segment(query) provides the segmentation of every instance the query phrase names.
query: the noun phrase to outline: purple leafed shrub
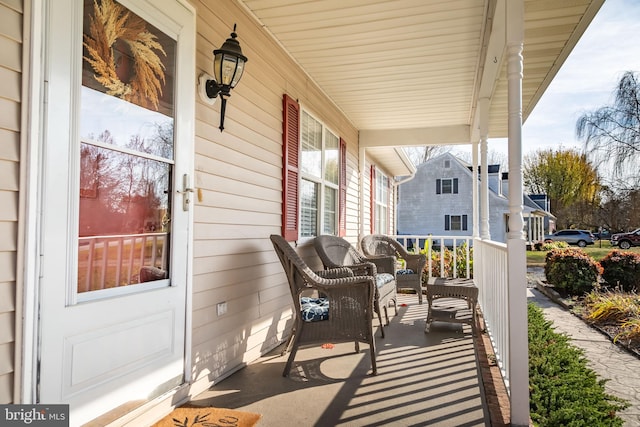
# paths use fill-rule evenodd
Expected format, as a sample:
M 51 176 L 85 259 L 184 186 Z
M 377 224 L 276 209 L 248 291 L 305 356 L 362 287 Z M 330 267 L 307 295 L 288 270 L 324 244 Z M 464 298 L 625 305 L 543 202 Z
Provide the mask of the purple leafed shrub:
M 592 290 L 597 283 L 602 272 L 602 268 L 599 263 L 594 260 L 581 249 L 566 248 L 568 249 L 553 249 L 546 254 L 545 265 L 544 269 L 546 278 L 549 283 L 571 295 L 581 295 Z
M 627 292 L 640 290 L 640 254 L 629 252 L 625 252 L 613 250 L 599 262 L 603 268 L 602 278 L 610 287 L 618 287 Z

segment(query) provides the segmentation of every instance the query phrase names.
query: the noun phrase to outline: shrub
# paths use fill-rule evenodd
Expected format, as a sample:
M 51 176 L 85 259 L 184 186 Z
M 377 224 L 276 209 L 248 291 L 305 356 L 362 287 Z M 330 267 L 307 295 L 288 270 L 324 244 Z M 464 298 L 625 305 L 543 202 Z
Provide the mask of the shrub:
M 528 307 L 528 313 L 530 416 L 535 425 L 548 426 L 622 426 L 623 422 L 615 413 L 629 406 L 628 402 L 606 393 L 604 387 L 606 380 L 598 379 L 596 373 L 588 367 L 583 351 L 571 345 L 567 336 L 553 332 L 552 323 L 544 319 L 541 309 L 530 303 Z
M 466 242 L 456 247 L 456 269 L 457 277 L 466 277 L 467 275 L 466 269 L 467 259 L 467 244 Z M 473 246 L 469 250 L 469 257 L 471 258 L 469 264 L 469 270 L 470 277 L 473 277 Z
M 548 282 L 552 284 L 557 288 L 565 291 L 571 295 L 580 295 L 591 290 L 598 282 L 599 277 L 602 271 L 600 264 L 594 260 L 581 249 L 553 249 L 546 254 L 544 271 Z
M 543 251 L 549 251 L 555 249 L 560 249 L 569 248 L 569 244 L 567 242 L 561 241 L 556 241 L 552 242 L 547 242 L 542 244 L 541 249 Z
M 452 276 L 452 271 L 451 267 L 452 261 L 452 254 L 450 250 L 445 247 L 441 247 L 440 250 L 431 250 L 431 277 L 448 277 Z M 429 270 L 428 272 L 429 265 L 429 261 L 427 258 L 427 263 L 425 266 L 425 275 L 423 276 L 429 277 Z M 443 256 L 444 260 L 441 272 L 441 259 Z M 427 253 L 428 248 L 425 247 L 424 251 L 420 251 L 423 253 Z
M 582 303 L 582 317 L 588 322 L 601 327 L 606 325 L 613 326 L 615 333 L 614 342 L 620 340 L 629 344 L 640 343 L 640 298 L 637 294 L 631 293 L 624 293 L 619 290 L 602 292 L 594 291 L 586 295 Z
M 467 257 L 467 244 L 464 243 L 456 247 L 455 252 L 457 265 L 453 266 L 453 251 L 446 247 L 440 247 L 440 249 L 435 249 L 431 251 L 431 277 L 453 277 L 454 266 L 457 277 L 467 277 L 466 269 Z M 473 248 L 469 248 L 469 255 L 471 259 L 470 264 L 470 277 L 473 277 Z M 429 259 L 424 269 L 423 280 L 426 281 L 429 276 Z M 425 248 L 419 252 L 428 256 L 428 244 Z M 444 257 L 443 267 L 441 273 L 441 257 Z
M 621 324 L 619 333 L 614 337 L 614 341 L 623 340 L 631 343 L 640 341 L 640 318 L 634 318 L 626 321 Z
M 617 250 L 613 250 L 602 259 L 600 263 L 603 268 L 602 278 L 608 285 L 619 287 L 626 291 L 631 291 L 640 289 L 640 254 L 629 252 L 622 252 Z

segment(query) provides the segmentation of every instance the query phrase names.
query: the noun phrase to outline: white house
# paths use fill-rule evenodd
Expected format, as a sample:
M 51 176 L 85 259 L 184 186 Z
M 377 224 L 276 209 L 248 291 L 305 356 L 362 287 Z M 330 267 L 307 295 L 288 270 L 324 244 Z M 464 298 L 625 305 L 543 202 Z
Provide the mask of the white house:
M 511 425 L 528 425 L 525 248 L 521 172 L 522 125 L 601 6 L 604 0 L 311 1 L 269 0 L 0 0 L 0 404 L 69 404 L 74 427 L 98 418 L 113 425 L 146 425 L 280 344 L 290 333 L 292 313 L 288 283 L 268 236 L 281 233 L 312 266 L 320 266 L 310 241 L 316 234 L 340 234 L 355 244 L 365 233 L 393 231 L 396 176 L 411 176 L 415 170 L 399 147 L 429 144 L 471 144 L 475 166 L 486 163 L 488 137 L 508 138 L 510 164 L 509 189 L 509 229 L 505 243 L 493 242 L 481 223 L 474 235 L 474 270 L 485 320 L 498 332 L 495 350 L 510 391 Z M 223 66 L 220 97 L 213 81 L 214 51 L 227 55 L 225 38 L 242 49 L 217 62 Z M 484 183 L 473 197 L 484 219 L 488 197 Z M 497 305 L 491 293 L 501 293 L 509 303 Z
M 473 180 L 472 166 L 450 153 L 445 153 L 428 160 L 417 167 L 417 171 L 413 178 L 399 185 L 398 192 L 396 235 L 471 236 L 474 217 L 479 217 L 481 212 L 473 206 L 473 185 L 480 182 Z M 488 181 L 489 231 L 492 240 L 505 243 L 507 238 L 509 210 L 508 197 L 508 174 L 501 172 L 500 165 L 488 165 Z M 554 217 L 531 199 L 528 195 L 523 195 L 523 215 L 525 219 L 524 232 L 529 243 L 540 241 L 548 231 L 544 224 Z

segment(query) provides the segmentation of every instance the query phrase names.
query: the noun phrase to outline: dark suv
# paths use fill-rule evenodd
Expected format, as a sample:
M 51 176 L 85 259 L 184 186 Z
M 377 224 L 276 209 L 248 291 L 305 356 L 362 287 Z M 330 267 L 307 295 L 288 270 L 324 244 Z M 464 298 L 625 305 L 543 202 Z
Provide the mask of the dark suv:
M 580 247 L 585 247 L 594 244 L 595 240 L 595 236 L 589 231 L 585 230 L 568 229 L 557 231 L 550 235 L 546 235 L 544 239 L 545 242 L 559 241 L 563 241 L 567 243 L 572 245 L 576 245 Z
M 628 233 L 617 233 L 612 235 L 610 241 L 612 246 L 619 246 L 620 248 L 625 250 L 630 248 L 632 246 L 640 246 L 640 228 Z

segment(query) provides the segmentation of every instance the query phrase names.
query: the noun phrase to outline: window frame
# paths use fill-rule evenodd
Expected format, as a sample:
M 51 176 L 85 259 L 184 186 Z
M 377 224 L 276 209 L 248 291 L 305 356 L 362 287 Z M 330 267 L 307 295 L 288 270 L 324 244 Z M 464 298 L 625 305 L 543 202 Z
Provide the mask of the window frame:
M 468 231 L 468 214 L 446 214 L 444 217 L 444 231 Z M 453 218 L 459 218 L 460 224 L 460 228 L 453 229 Z
M 437 178 L 436 181 L 436 194 L 459 194 L 459 178 Z M 450 188 L 447 188 L 451 191 L 444 191 L 445 182 L 450 183 Z
M 300 188 L 303 188 L 302 182 L 305 181 L 313 183 L 318 187 L 316 206 L 315 230 L 313 230 L 313 234 L 305 235 L 305 231 L 303 227 L 303 221 L 305 217 L 303 211 L 304 207 L 302 203 L 302 191 L 300 194 L 300 217 L 299 222 L 300 238 L 307 239 L 311 239 L 323 234 L 338 234 L 339 215 L 340 169 L 340 136 L 315 115 L 301 105 L 300 112 Z M 314 121 L 321 127 L 320 144 L 320 174 L 318 176 L 305 172 L 303 164 L 303 160 L 304 152 L 302 148 L 302 135 L 305 119 Z M 332 182 L 327 179 L 328 160 L 327 157 L 328 149 L 327 147 L 328 137 L 334 137 L 337 143 L 335 148 L 337 156 L 336 170 L 337 178 L 336 182 Z M 330 230 L 326 229 L 327 197 L 329 189 L 334 191 L 333 222 Z
M 297 242 L 300 238 L 301 216 L 301 202 L 300 187 L 302 183 L 300 159 L 302 142 L 301 137 L 301 112 L 302 108 L 299 102 L 284 92 L 282 103 L 283 124 L 282 135 L 282 215 L 281 234 L 288 242 Z M 346 236 L 347 222 L 346 210 L 347 188 L 347 145 L 346 141 L 308 110 L 304 111 L 317 121 L 333 135 L 338 137 L 338 149 L 337 209 L 335 213 L 337 223 L 335 234 L 342 237 Z
M 300 133 L 299 137 L 300 151 L 300 188 L 302 189 L 304 181 L 310 182 L 317 186 L 317 190 L 315 229 L 311 234 L 305 235 L 305 231 L 303 226 L 304 214 L 302 200 L 302 192 L 299 196 L 299 237 L 303 239 L 310 239 L 323 234 L 339 235 L 340 211 L 340 178 L 341 172 L 340 157 L 341 151 L 340 138 L 338 134 L 310 111 L 303 106 L 300 106 Z M 320 147 L 321 155 L 320 158 L 320 176 L 305 172 L 303 163 L 302 134 L 305 120 L 312 120 L 321 126 Z M 328 137 L 334 137 L 337 144 L 335 148 L 337 156 L 336 172 L 338 176 L 335 183 L 327 179 L 327 147 Z M 327 207 L 327 197 L 329 189 L 334 191 L 333 221 L 328 230 L 326 221 Z
M 379 169 L 375 168 L 375 173 L 372 174 L 372 181 L 375 180 L 373 184 L 372 198 L 372 202 L 374 213 L 372 219 L 372 234 L 388 234 L 390 225 L 390 211 L 391 189 L 391 181 L 389 177 Z

